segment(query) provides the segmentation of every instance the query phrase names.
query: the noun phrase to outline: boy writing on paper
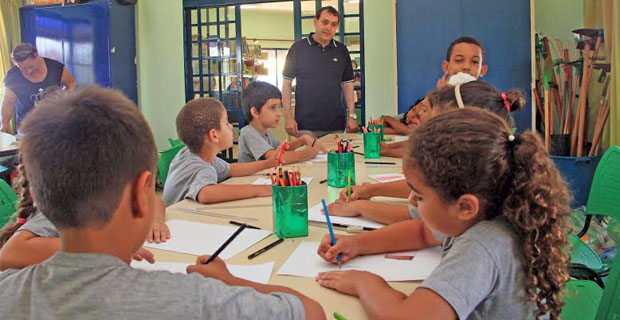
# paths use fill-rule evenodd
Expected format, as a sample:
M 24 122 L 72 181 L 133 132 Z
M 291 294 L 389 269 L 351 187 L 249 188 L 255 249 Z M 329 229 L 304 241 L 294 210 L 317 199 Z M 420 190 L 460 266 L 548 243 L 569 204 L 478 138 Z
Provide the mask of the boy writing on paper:
M 271 196 L 271 186 L 243 185 L 227 185 L 219 183 L 230 177 L 247 176 L 275 166 L 280 148 L 273 152 L 264 160 L 246 163 L 228 163 L 217 156 L 221 151 L 232 147 L 233 143 L 232 125 L 228 121 L 227 112 L 222 104 L 218 100 L 210 98 L 198 98 L 187 103 L 181 110 L 176 118 L 177 133 L 186 146 L 172 160 L 163 193 L 163 199 L 167 206 L 187 198 L 203 203 L 212 203 L 258 197 L 266 197 Z
M 278 139 L 268 130 L 277 127 L 281 114 L 281 93 L 278 88 L 266 82 L 258 81 L 253 81 L 243 91 L 243 109 L 244 115 L 249 124 L 241 129 L 239 139 L 239 162 L 249 162 L 262 160 L 271 157 L 275 153 L 279 143 Z M 314 138 L 305 134 L 288 143 L 288 147 L 284 152 L 282 158 L 288 164 L 306 160 L 314 158 L 320 151 L 326 152 L 325 148 Z M 297 150 L 304 145 L 305 149 Z
M 25 119 L 20 149 L 37 205 L 60 232 L 62 250 L 40 264 L 17 270 L 9 270 L 0 274 L 0 314 L 10 315 L 15 319 L 152 319 L 154 315 L 163 319 L 306 319 L 324 319 L 323 311 L 317 303 L 295 291 L 284 287 L 259 284 L 236 278 L 229 273 L 221 259 L 204 266 L 207 256 L 199 257 L 197 264 L 187 268 L 189 275 L 175 274 L 164 271 L 148 271 L 133 269 L 128 265 L 132 256 L 142 244 L 151 228 L 158 202 L 155 192 L 155 174 L 157 163 L 157 152 L 150 128 L 133 103 L 117 91 L 89 87 L 60 100 L 42 103 Z

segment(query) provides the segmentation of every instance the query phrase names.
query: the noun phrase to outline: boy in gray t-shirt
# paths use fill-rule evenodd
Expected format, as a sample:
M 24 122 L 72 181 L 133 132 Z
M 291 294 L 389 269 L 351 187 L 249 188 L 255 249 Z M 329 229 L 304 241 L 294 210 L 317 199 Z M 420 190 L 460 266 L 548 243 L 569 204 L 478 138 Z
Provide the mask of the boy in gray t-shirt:
M 272 154 L 264 160 L 248 163 L 235 163 L 229 164 L 217 157 L 218 153 L 231 147 L 233 143 L 232 125 L 228 121 L 227 112 L 219 101 L 209 98 L 200 98 L 191 101 L 184 106 L 179 113 L 176 120 L 177 133 L 186 146 L 176 156 L 170 165 L 167 179 L 164 186 L 163 199 L 167 206 L 187 198 L 203 203 L 212 203 L 250 198 L 271 196 L 271 186 L 245 185 L 218 184 L 229 177 L 247 176 L 276 165 L 276 153 Z
M 268 83 L 259 81 L 253 81 L 243 91 L 243 111 L 248 125 L 241 129 L 239 139 L 239 162 L 246 162 L 256 161 L 273 156 L 276 152 L 279 142 L 268 129 L 277 128 L 281 114 L 281 93 L 278 88 Z M 314 138 L 308 135 L 301 135 L 298 139 L 291 141 L 284 152 L 282 158 L 285 163 L 289 164 L 314 158 L 321 151 L 326 152 L 326 149 Z M 303 146 L 307 147 L 300 150 L 296 150 Z
M 157 210 L 158 202 L 155 192 L 156 148 L 150 128 L 133 103 L 118 91 L 89 87 L 65 97 L 43 101 L 22 124 L 23 136 L 20 149 L 37 204 L 60 233 L 62 249 L 45 262 L 18 270 L 7 270 L 0 275 L 0 314 L 16 319 L 308 319 L 325 319 L 324 312 L 318 303 L 289 288 L 255 283 L 232 276 L 221 259 L 205 264 L 209 256 L 198 257 L 197 264 L 188 266 L 189 275 L 173 274 L 163 271 L 151 272 L 133 269 L 129 265 L 132 256 L 145 240 Z M 44 147 L 64 144 L 63 148 Z M 73 143 L 64 143 L 69 135 Z M 43 123 L 55 129 L 50 131 Z

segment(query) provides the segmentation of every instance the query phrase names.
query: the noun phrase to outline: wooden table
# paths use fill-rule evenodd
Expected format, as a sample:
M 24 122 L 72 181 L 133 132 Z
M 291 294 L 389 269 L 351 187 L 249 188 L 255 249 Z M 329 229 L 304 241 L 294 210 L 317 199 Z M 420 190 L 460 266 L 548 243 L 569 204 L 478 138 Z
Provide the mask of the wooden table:
M 302 241 L 319 242 L 329 231 L 324 227 L 309 225 L 309 237 L 287 239 L 281 244 L 251 260 L 246 259 L 248 255 L 277 239 L 275 233 L 225 262 L 233 264 L 257 264 L 275 261 L 274 269 L 269 283 L 290 287 L 318 301 L 323 307 L 330 320 L 333 312 L 337 311 L 349 319 L 369 319 L 358 299 L 320 286 L 311 278 L 276 275 L 277 271 Z M 189 200 L 184 200 L 167 208 L 167 220 L 178 219 L 207 223 L 228 225 L 231 218 L 210 216 L 210 212 L 235 217 L 237 221 L 243 221 L 267 230 L 272 230 L 272 201 L 271 197 L 265 197 L 205 205 Z M 330 187 L 326 184 L 319 184 L 320 180 L 326 179 L 327 173 L 327 163 L 309 163 L 305 162 L 288 166 L 289 167 L 300 167 L 304 177 L 310 176 L 314 178 L 308 188 L 308 203 L 309 207 L 316 205 L 324 198 L 328 203 L 337 199 L 341 189 Z M 365 182 L 373 182 L 367 175 L 401 172 L 401 159 L 383 157 L 375 160 L 382 161 L 396 162 L 398 165 L 365 165 L 363 156 L 356 154 L 356 180 L 358 184 Z M 196 257 L 192 255 L 153 249 L 158 261 L 195 263 Z M 265 172 L 250 176 L 230 179 L 224 184 L 250 184 L 258 178 L 265 178 Z M 407 294 L 411 293 L 418 285 L 419 281 L 409 282 L 391 282 L 393 287 Z M 361 136 L 353 134 L 338 134 L 342 137 L 350 137 L 361 146 L 353 150 L 363 150 L 363 144 Z M 406 199 L 381 198 L 380 201 L 407 203 Z M 333 141 L 333 134 L 321 139 L 323 141 Z M 335 229 L 337 233 L 347 233 Z

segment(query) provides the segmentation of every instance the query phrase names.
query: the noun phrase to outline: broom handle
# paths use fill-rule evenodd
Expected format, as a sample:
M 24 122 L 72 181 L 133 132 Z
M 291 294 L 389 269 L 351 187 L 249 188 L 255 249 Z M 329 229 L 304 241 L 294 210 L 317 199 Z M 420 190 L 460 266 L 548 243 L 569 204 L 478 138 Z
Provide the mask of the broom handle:
M 601 37 L 597 37 L 594 53 L 592 59 L 588 58 L 590 65 L 588 69 L 586 81 L 586 90 L 582 99 L 583 100 L 581 114 L 579 128 L 579 132 L 577 148 L 577 156 L 583 156 L 583 151 L 585 136 L 585 124 L 586 112 L 587 104 L 586 106 L 587 97 L 587 93 L 589 85 L 593 72 L 593 67 L 600 48 L 602 39 Z
M 545 146 L 548 153 L 550 153 L 551 149 L 550 148 L 550 123 L 549 102 L 549 91 L 545 89 L 544 94 L 544 108 L 545 114 L 544 112 L 545 120 Z
M 587 95 L 587 90 L 589 83 L 587 80 L 589 62 L 590 50 L 590 45 L 586 41 L 585 47 L 581 86 L 580 88 L 579 101 L 577 108 L 573 130 L 571 138 L 571 155 L 576 156 L 578 152 L 578 148 L 577 146 L 579 139 L 579 135 L 581 128 L 584 125 L 581 123 L 582 113 L 582 108 L 585 108 L 586 99 Z

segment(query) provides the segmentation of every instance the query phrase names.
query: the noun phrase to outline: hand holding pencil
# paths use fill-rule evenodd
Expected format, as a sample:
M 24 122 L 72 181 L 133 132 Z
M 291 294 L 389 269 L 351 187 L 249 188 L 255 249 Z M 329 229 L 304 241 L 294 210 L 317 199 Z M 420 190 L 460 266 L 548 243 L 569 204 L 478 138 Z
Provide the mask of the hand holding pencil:
M 337 257 L 339 254 L 341 259 L 340 263 L 344 263 L 354 258 L 360 254 L 356 236 L 352 236 L 335 234 L 336 244 L 332 246 L 331 242 L 331 238 L 328 233 L 322 240 L 319 246 L 317 253 L 325 260 L 338 265 Z
M 235 278 L 228 270 L 224 261 L 219 258 L 215 258 L 213 261 L 208 264 L 204 264 L 212 257 L 209 255 L 204 255 L 198 257 L 195 265 L 190 265 L 186 268 L 187 274 L 194 273 L 198 273 L 208 278 L 213 278 L 218 279 L 226 283 L 230 283 L 231 280 Z

